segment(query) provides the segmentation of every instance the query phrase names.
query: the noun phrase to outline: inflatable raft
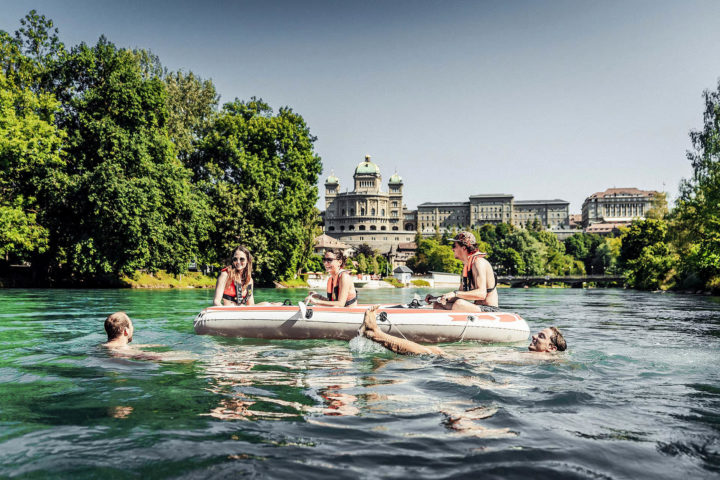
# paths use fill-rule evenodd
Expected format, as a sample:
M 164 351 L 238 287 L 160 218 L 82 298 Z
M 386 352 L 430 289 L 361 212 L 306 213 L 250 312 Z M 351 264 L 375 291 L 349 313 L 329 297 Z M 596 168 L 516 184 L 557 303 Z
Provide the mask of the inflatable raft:
M 307 307 L 303 306 L 217 306 L 207 308 L 200 312 L 193 323 L 196 334 L 269 339 L 326 339 L 349 340 L 356 336 L 359 328 L 362 324 L 367 306 L 339 308 L 316 306 Z M 517 314 L 505 312 L 483 313 L 464 313 L 394 305 L 382 305 L 377 312 L 377 325 L 386 333 L 417 342 L 432 343 L 465 341 L 498 342 L 518 342 L 527 340 L 529 333 L 528 323 Z

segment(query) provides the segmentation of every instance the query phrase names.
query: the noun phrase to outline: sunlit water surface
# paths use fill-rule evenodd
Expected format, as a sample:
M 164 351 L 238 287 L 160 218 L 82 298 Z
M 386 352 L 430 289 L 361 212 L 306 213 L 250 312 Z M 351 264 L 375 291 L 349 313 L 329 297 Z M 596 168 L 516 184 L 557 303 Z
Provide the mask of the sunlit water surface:
M 198 336 L 193 333 L 192 318 L 211 301 L 212 291 L 50 290 L 0 290 L 0 477 L 133 478 L 219 478 L 243 476 L 269 478 L 618 478 L 716 478 L 720 472 L 720 305 L 718 298 L 615 290 L 501 289 L 501 306 L 526 318 L 533 331 L 556 324 L 565 334 L 570 350 L 556 355 L 530 354 L 523 345 L 445 344 L 449 358 L 401 357 L 362 341 L 275 341 Z M 126 310 L 136 323 L 135 343 L 165 345 L 151 349 L 176 361 L 138 360 L 111 357 L 102 347 L 104 317 L 116 310 Z M 405 302 L 427 290 L 360 290 L 363 303 Z M 306 290 L 258 290 L 257 300 L 301 300 Z

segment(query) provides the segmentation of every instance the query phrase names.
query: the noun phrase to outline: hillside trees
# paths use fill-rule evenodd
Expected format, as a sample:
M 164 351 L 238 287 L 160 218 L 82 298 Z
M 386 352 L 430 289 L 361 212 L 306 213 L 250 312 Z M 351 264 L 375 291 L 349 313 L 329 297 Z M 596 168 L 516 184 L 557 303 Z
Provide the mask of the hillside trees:
M 66 51 L 51 21 L 33 11 L 25 17 L 14 37 L 0 30 L 0 252 L 5 261 L 30 261 L 42 279 L 82 282 L 134 273 L 138 270 L 184 272 L 191 260 L 220 263 L 233 245 L 244 240 L 259 260 L 259 284 L 293 275 L 311 256 L 312 238 L 318 224 L 316 183 L 322 164 L 311 148 L 314 140 L 301 116 L 283 107 L 276 116 L 263 101 L 233 102 L 217 112 L 218 97 L 212 82 L 183 71 L 168 73 L 150 51 L 121 49 L 103 37 L 92 47 L 83 43 Z

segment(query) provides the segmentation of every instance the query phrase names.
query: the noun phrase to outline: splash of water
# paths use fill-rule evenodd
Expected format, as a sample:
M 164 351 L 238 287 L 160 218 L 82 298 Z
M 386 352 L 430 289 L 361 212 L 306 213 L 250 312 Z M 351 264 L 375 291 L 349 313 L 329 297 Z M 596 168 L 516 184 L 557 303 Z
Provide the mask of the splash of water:
M 357 335 L 357 336 L 350 340 L 349 345 L 351 352 L 358 354 L 381 353 L 388 352 L 385 348 L 377 343 L 361 335 Z

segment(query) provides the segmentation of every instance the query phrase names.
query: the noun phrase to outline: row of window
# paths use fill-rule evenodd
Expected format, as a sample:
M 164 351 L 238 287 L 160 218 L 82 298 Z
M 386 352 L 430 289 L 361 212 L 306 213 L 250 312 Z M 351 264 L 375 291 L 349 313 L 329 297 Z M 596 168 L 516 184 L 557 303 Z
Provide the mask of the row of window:
M 359 231 L 364 231 L 367 229 L 365 225 L 360 225 L 358 228 Z M 371 225 L 368 229 L 372 231 L 376 231 L 377 227 L 375 225 Z M 349 231 L 354 231 L 356 226 L 351 225 L 346 229 Z M 329 226 L 327 231 L 336 231 L 335 226 Z M 391 227 L 391 231 L 398 231 L 400 227 L 395 226 Z M 382 231 L 386 231 L 387 227 L 382 225 L 379 230 Z M 341 225 L 339 228 L 339 231 L 345 231 L 345 226 Z

